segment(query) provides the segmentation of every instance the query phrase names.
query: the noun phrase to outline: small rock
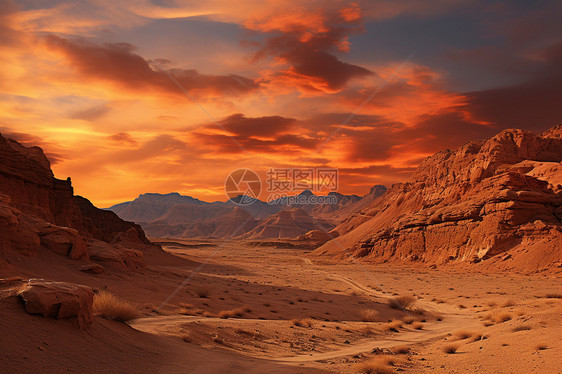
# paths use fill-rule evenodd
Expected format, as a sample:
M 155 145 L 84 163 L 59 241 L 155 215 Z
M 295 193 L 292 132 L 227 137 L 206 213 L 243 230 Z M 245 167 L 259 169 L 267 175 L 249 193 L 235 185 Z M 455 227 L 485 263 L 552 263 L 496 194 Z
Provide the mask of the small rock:
M 100 274 L 104 273 L 104 267 L 98 264 L 89 264 L 91 265 L 86 265 L 81 268 L 80 271 L 92 274 Z

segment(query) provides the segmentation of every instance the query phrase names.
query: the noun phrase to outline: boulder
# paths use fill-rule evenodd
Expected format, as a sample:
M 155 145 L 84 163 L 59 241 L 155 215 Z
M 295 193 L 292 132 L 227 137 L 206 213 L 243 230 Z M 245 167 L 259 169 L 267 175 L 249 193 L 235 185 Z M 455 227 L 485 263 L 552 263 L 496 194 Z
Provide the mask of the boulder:
M 61 227 L 52 225 L 49 225 L 39 233 L 41 246 L 42 246 L 57 254 L 68 257 L 72 259 L 88 259 L 88 255 L 86 242 L 77 230 L 65 227 Z
M 21 289 L 17 294 L 24 304 L 26 312 L 30 314 L 39 314 L 45 317 L 51 317 L 59 319 L 64 318 L 76 318 L 81 328 L 86 328 L 91 324 L 93 314 L 92 310 L 93 298 L 93 291 L 91 288 L 81 285 L 63 282 L 53 282 L 40 279 L 30 279 Z

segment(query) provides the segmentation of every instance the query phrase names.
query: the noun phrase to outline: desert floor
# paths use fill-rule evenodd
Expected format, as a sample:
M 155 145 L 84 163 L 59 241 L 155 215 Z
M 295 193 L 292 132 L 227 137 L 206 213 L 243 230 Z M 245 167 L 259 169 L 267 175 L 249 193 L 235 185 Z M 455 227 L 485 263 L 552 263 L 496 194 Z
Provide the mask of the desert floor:
M 133 303 L 142 311 L 143 317 L 125 324 L 96 318 L 89 331 L 79 331 L 68 322 L 26 315 L 14 299 L 3 299 L 0 311 L 2 358 L 4 369 L 19 373 L 39 368 L 43 372 L 92 372 L 141 373 L 361 373 L 376 368 L 415 373 L 560 373 L 562 350 L 562 291 L 560 274 L 481 274 L 465 268 L 376 265 L 356 262 L 334 262 L 311 254 L 311 250 L 287 246 L 282 243 L 221 242 L 209 240 L 154 239 L 175 255 L 147 260 L 152 265 L 138 273 L 107 269 L 106 274 L 94 275 L 68 270 L 79 266 L 71 261 L 61 262 L 59 256 L 47 254 L 42 258 L 13 258 L 10 263 L 25 262 L 25 269 L 30 275 L 65 281 L 87 284 L 97 289 L 105 289 Z M 415 296 L 416 302 L 404 309 L 392 302 L 401 295 Z M 6 275 L 23 275 L 16 265 Z
M 529 372 L 560 373 L 562 350 L 562 306 L 560 277 L 547 275 L 487 274 L 471 273 L 463 269 L 435 269 L 349 263 L 333 263 L 324 258 L 310 255 L 310 251 L 297 248 L 275 248 L 274 243 L 257 244 L 240 242 L 216 243 L 212 241 L 164 241 L 167 251 L 204 264 L 196 275 L 185 271 L 185 284 L 155 315 L 134 321 L 130 325 L 139 330 L 156 334 L 178 336 L 186 341 L 204 348 L 231 351 L 247 356 L 295 366 L 295 372 L 306 372 L 310 368 L 339 373 L 360 372 L 370 366 L 364 362 L 385 361 L 408 372 L 465 372 L 495 373 Z M 393 297 L 412 294 L 418 300 L 405 310 L 392 303 Z M 456 348 L 455 354 L 443 352 L 450 344 Z

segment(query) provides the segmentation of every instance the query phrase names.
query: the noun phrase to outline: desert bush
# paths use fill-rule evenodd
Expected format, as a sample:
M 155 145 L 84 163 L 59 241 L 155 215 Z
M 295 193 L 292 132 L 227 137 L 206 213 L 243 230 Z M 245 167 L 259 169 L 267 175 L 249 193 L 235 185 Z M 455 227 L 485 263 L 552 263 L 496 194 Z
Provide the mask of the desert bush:
M 528 325 L 519 325 L 515 327 L 514 327 L 512 331 L 515 332 L 529 330 L 531 330 L 531 327 Z
M 403 321 L 406 324 L 411 324 L 417 320 L 415 318 L 411 316 L 408 316 L 404 318 Z
M 196 295 L 201 298 L 208 298 L 210 294 L 210 289 L 205 287 L 200 287 L 195 290 Z
M 420 322 L 416 322 L 412 324 L 412 328 L 416 329 L 417 330 L 422 330 L 423 328 L 423 324 Z
M 560 293 L 547 293 L 545 296 L 545 298 L 553 298 L 560 299 L 562 298 L 562 294 Z
M 410 295 L 402 295 L 394 297 L 393 297 L 388 300 L 388 304 L 391 308 L 396 309 L 406 309 L 411 306 L 415 303 L 417 299 L 414 297 Z
M 447 353 L 448 354 L 455 354 L 458 349 L 458 345 L 452 344 L 448 344 L 444 346 L 443 347 L 443 352 Z
M 550 347 L 546 344 L 542 343 L 538 344 L 535 347 L 536 350 L 545 350 L 549 348 Z
M 392 366 L 395 364 L 393 359 L 389 357 L 378 357 L 369 361 L 356 365 L 355 372 L 359 374 L 389 374 L 395 372 Z
M 103 290 L 94 294 L 93 305 L 93 313 L 104 318 L 122 322 L 134 319 L 139 317 L 140 313 L 135 305 L 108 292 L 108 291 Z
M 360 312 L 360 316 L 362 321 L 365 322 L 373 322 L 377 321 L 378 311 L 374 309 L 361 309 Z
M 489 313 L 483 316 L 484 320 L 490 321 L 490 323 L 502 323 L 508 321 L 512 319 L 512 317 L 511 313 L 504 311 L 498 311 L 493 313 Z
M 218 312 L 218 317 L 223 319 L 232 318 L 239 318 L 243 316 L 245 312 L 245 308 L 235 308 L 237 309 L 227 310 L 223 310 Z
M 301 327 L 313 327 L 314 323 L 312 319 L 308 318 L 304 319 L 294 319 L 291 321 L 294 326 Z
M 396 320 L 389 322 L 383 326 L 384 330 L 389 331 L 398 332 L 398 329 L 402 327 L 403 325 L 402 321 Z
M 510 299 L 508 300 L 507 300 L 501 305 L 504 307 L 511 307 L 516 305 L 515 301 Z

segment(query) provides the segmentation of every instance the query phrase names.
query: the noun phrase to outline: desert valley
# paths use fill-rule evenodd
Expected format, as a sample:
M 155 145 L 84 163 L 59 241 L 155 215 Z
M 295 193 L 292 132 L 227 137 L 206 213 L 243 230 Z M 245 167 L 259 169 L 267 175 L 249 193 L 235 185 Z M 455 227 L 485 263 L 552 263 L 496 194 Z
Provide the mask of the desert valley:
M 146 237 L 140 225 L 124 221 L 111 211 L 97 209 L 85 199 L 74 195 L 70 181 L 55 179 L 41 150 L 2 137 L 0 143 L 2 256 L 1 260 L 2 372 L 98 372 L 109 373 L 142 372 L 180 373 L 237 372 L 313 373 L 468 372 L 559 372 L 561 355 L 562 267 L 562 126 L 558 126 L 538 136 L 522 130 L 507 130 L 488 140 L 470 143 L 454 151 L 441 152 L 423 162 L 410 181 L 358 197 L 322 213 L 291 207 L 266 217 L 256 206 L 254 224 L 238 234 L 232 229 L 241 216 L 253 216 L 242 207 L 213 206 L 178 195 L 147 195 L 117 208 L 119 214 L 152 214 L 142 223 L 151 234 L 170 234 Z M 221 211 L 194 215 L 194 209 L 219 209 Z M 319 219 L 334 228 L 323 232 Z M 345 219 L 337 211 L 346 211 Z

